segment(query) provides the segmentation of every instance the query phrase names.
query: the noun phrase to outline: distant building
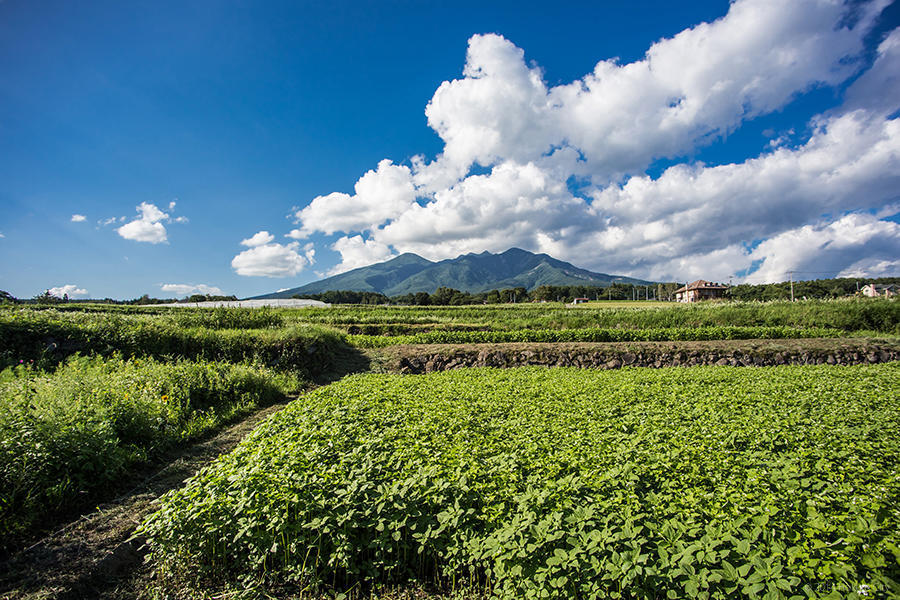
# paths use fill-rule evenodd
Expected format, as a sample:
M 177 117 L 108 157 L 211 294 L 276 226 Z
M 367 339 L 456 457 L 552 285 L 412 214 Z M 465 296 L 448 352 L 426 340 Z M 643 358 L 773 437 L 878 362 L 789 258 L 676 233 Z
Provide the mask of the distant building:
M 871 297 L 890 297 L 895 296 L 898 292 L 898 286 L 891 284 L 870 284 L 863 287 L 861 291 L 864 296 Z
M 678 302 L 695 302 L 724 297 L 728 286 L 703 280 L 697 280 L 674 291 L 675 300 Z
M 580 297 L 578 298 L 574 298 L 573 301 L 573 305 L 575 305 L 589 302 L 589 298 L 584 298 Z

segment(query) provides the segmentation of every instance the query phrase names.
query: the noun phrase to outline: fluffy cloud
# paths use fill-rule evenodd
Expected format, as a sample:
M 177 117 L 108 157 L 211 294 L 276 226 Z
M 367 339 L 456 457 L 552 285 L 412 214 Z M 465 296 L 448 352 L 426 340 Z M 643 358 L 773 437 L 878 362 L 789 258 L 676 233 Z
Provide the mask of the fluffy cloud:
M 328 272 L 329 276 L 334 275 L 360 267 L 392 258 L 392 252 L 386 244 L 370 240 L 365 240 L 358 236 L 339 238 L 330 248 L 340 253 L 343 261 Z
M 504 250 L 512 246 L 519 246 L 545 249 L 542 241 L 562 238 L 572 226 L 572 218 L 587 211 L 589 205 L 582 199 L 573 197 L 568 191 L 564 182 L 556 180 L 532 163 L 523 165 L 507 162 L 494 167 L 490 174 L 471 176 L 453 187 L 436 192 L 434 201 L 424 206 L 416 204 L 401 216 L 375 233 L 375 241 L 436 258 L 451 258 L 461 253 L 488 250 Z M 377 248 L 374 241 L 369 247 Z
M 79 214 L 73 214 L 71 217 L 71 222 L 82 222 L 86 221 L 86 216 Z
M 845 4 L 830 0 L 782 1 L 736 0 L 722 19 L 696 26 L 652 45 L 641 60 L 627 64 L 605 59 L 581 79 L 551 88 L 539 68 L 526 62 L 524 51 L 497 34 L 471 37 L 462 78 L 442 83 L 425 109 L 428 123 L 444 141 L 443 152 L 430 162 L 417 155 L 408 167 L 385 160 L 358 180 L 353 195 L 337 192 L 319 197 L 294 214 L 301 226 L 286 235 L 298 241 L 315 232 L 344 234 L 330 247 L 343 257 L 335 273 L 411 251 L 433 259 L 514 246 L 547 253 L 596 270 L 663 279 L 719 278 L 754 269 L 754 278 L 777 278 L 792 270 L 846 272 L 868 268 L 886 273 L 895 262 L 896 224 L 885 220 L 900 188 L 900 120 L 891 117 L 900 104 L 900 29 L 889 34 L 879 45 L 874 63 L 866 70 L 864 40 L 887 1 Z M 643 173 L 658 158 L 678 159 L 705 145 L 718 142 L 749 119 L 784 108 L 798 95 L 816 86 L 836 86 L 862 73 L 847 89 L 844 105 L 812 120 L 808 139 L 791 147 L 779 136 L 763 154 L 732 165 L 677 164 L 654 178 Z
M 194 284 L 162 284 L 160 289 L 164 292 L 172 293 L 178 296 L 185 296 L 193 294 L 224 295 L 223 291 L 219 287 L 202 284 L 192 285 Z
M 307 244 L 301 251 L 299 242 L 293 242 L 286 244 L 271 243 L 275 237 L 266 231 L 261 231 L 248 238 L 241 241 L 242 245 L 250 247 L 234 257 L 231 263 L 232 267 L 239 275 L 250 276 L 283 277 L 294 276 L 301 272 L 306 266 L 314 264 L 315 251 L 312 244 Z
M 864 37 L 885 2 L 863 4 L 853 27 L 848 27 L 847 8 L 834 1 L 780 2 L 745 0 L 734 3 L 726 16 L 712 23 L 704 23 L 651 45 L 643 60 L 623 65 L 613 60 L 600 61 L 591 73 L 572 83 L 547 89 L 539 68 L 526 66 L 524 52 L 499 35 L 476 35 L 470 40 L 463 79 L 442 83 L 426 109 L 429 124 L 446 142 L 440 169 L 463 174 L 473 162 L 488 166 L 503 160 L 525 162 L 570 147 L 578 150 L 568 168 L 576 174 L 587 174 L 599 182 L 643 170 L 654 158 L 679 156 L 734 130 L 742 121 L 784 107 L 796 94 L 818 84 L 838 84 L 857 71 Z
M 57 287 L 53 287 L 48 290 L 50 295 L 61 298 L 67 295 L 70 297 L 77 296 L 87 296 L 88 291 L 73 284 L 67 284 Z
M 883 274 L 900 264 L 895 258 L 900 255 L 900 224 L 890 221 L 879 220 L 873 214 L 848 214 L 832 223 L 808 225 L 782 233 L 763 242 L 749 254 L 749 259 L 763 262 L 752 278 L 762 281 L 782 281 L 787 279 L 791 271 L 814 273 L 833 273 L 840 272 L 848 276 L 857 276 L 869 271 L 863 267 L 874 267 L 875 274 Z
M 355 185 L 355 192 L 353 196 L 337 192 L 317 197 L 306 207 L 296 212 L 296 218 L 302 225 L 299 230 L 295 229 L 288 235 L 297 239 L 302 239 L 314 231 L 320 231 L 331 234 L 337 231 L 365 231 L 401 215 L 415 203 L 415 192 L 409 167 L 393 165 L 390 160 L 382 160 L 375 171 L 369 171 L 360 178 Z
M 174 219 L 167 213 L 158 208 L 155 204 L 144 202 L 135 207 L 140 216 L 116 229 L 117 233 L 125 239 L 155 244 L 167 242 L 167 231 L 164 223 L 188 223 L 188 218 L 181 216 Z M 116 222 L 115 216 L 98 222 L 102 227 Z M 169 214 L 175 209 L 176 201 L 171 201 L 168 206 Z M 121 217 L 118 221 L 125 221 L 127 217 Z
M 131 240 L 156 244 L 167 242 L 167 231 L 162 222 L 169 219 L 169 215 L 163 212 L 154 204 L 143 202 L 136 208 L 140 216 L 136 219 L 127 223 L 116 230 L 121 237 Z
M 896 29 L 878 46 L 878 55 L 871 69 L 861 75 L 847 91 L 845 106 L 849 111 L 862 108 L 882 114 L 889 114 L 900 108 L 900 29 Z
M 274 240 L 274 236 L 267 231 L 260 231 L 249 238 L 242 240 L 240 243 L 245 246 L 254 247 L 268 244 Z

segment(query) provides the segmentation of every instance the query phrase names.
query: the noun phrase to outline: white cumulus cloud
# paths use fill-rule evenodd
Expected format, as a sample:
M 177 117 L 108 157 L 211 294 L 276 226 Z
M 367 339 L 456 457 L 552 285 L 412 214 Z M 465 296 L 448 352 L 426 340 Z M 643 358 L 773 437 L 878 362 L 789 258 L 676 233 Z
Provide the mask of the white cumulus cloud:
M 61 286 L 53 287 L 48 290 L 51 295 L 60 298 L 62 298 L 67 295 L 70 297 L 77 296 L 84 296 L 88 295 L 88 291 L 73 284 L 67 284 Z
M 144 202 L 137 206 L 139 217 L 127 223 L 116 230 L 121 237 L 131 240 L 156 244 L 167 242 L 167 231 L 162 222 L 169 220 L 169 215 L 163 212 L 154 204 Z
M 239 275 L 248 276 L 285 277 L 297 275 L 307 266 L 314 264 L 314 257 L 315 251 L 311 243 L 301 248 L 297 241 L 286 244 L 271 243 L 275 237 L 265 231 L 261 231 L 250 238 L 244 240 L 240 243 L 250 247 L 234 257 L 231 263 L 232 267 Z
M 160 289 L 164 292 L 172 293 L 178 296 L 186 296 L 194 294 L 223 295 L 225 294 L 219 287 L 202 284 L 162 284 Z
M 330 248 L 340 253 L 343 261 L 328 272 L 329 277 L 353 269 L 392 258 L 392 252 L 386 244 L 370 240 L 364 240 L 360 235 L 339 238 Z
M 288 235 L 297 239 L 302 239 L 315 231 L 321 231 L 329 234 L 339 231 L 364 231 L 373 228 L 401 215 L 415 203 L 415 190 L 409 167 L 395 165 L 389 160 L 382 160 L 376 170 L 369 171 L 360 178 L 355 185 L 355 195 L 350 195 L 337 192 L 323 196 L 316 197 L 308 206 L 296 212 L 295 216 L 302 225 L 300 229 L 295 229 Z
M 86 221 L 86 217 L 85 215 L 77 214 L 73 214 L 71 217 L 71 222 L 82 222 Z
M 117 233 L 125 239 L 155 244 L 168 242 L 166 223 L 188 223 L 188 218 L 181 216 L 172 219 L 170 213 L 175 209 L 176 201 L 171 201 L 168 206 L 169 213 L 164 212 L 152 203 L 143 202 L 136 207 L 139 216 L 116 229 Z M 98 221 L 99 225 L 104 226 L 115 223 L 117 219 L 113 217 Z M 127 218 L 123 216 L 117 221 L 124 222 Z
M 260 231 L 249 238 L 242 240 L 240 243 L 245 246 L 254 247 L 268 244 L 274 240 L 274 236 L 267 231 Z

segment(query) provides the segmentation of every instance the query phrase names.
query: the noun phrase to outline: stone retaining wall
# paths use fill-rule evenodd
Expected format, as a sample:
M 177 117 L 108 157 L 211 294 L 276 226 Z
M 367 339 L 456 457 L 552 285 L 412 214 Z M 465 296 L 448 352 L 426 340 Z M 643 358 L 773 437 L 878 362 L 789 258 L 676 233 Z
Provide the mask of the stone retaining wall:
M 895 344 L 868 344 L 861 346 L 814 348 L 755 348 L 745 349 L 723 348 L 696 348 L 681 350 L 670 347 L 615 348 L 594 346 L 556 347 L 550 344 L 540 347 L 512 348 L 495 345 L 481 348 L 473 347 L 458 348 L 444 347 L 437 349 L 423 345 L 418 353 L 410 350 L 396 357 L 392 370 L 413 374 L 471 367 L 490 367 L 507 368 L 531 365 L 610 369 L 632 366 L 657 368 L 675 366 L 722 365 L 741 366 L 758 366 L 823 364 L 840 365 L 879 363 L 900 360 L 900 348 Z

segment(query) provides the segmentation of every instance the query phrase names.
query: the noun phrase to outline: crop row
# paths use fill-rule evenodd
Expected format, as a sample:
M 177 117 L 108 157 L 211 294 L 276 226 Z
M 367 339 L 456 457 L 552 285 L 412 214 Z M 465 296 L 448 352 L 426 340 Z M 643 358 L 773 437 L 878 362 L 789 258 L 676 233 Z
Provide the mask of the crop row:
M 358 375 L 312 392 L 266 422 L 235 449 L 165 498 L 144 526 L 158 572 L 206 585 L 229 580 L 236 589 L 256 585 L 339 591 L 359 586 L 424 581 L 502 598 L 856 598 L 898 594 L 900 577 L 900 365 L 856 367 L 699 368 L 597 372 L 568 369 L 475 369 L 419 376 Z
M 598 327 L 643 329 L 677 327 L 723 326 L 782 326 L 835 328 L 845 331 L 869 330 L 900 335 L 900 302 L 882 299 L 855 299 L 826 301 L 700 303 L 694 305 L 672 304 L 662 307 L 643 307 L 637 302 L 634 308 L 574 307 L 564 308 L 557 305 L 528 304 L 449 307 L 414 307 L 348 306 L 278 311 L 287 322 L 303 322 L 337 326 L 415 324 L 479 326 L 497 330 L 540 329 L 572 329 Z
M 843 333 L 839 330 L 824 328 L 802 328 L 782 326 L 761 326 L 751 327 L 729 326 L 708 326 L 704 327 L 682 327 L 647 329 L 592 328 L 584 329 L 527 329 L 515 331 L 433 331 L 409 335 L 387 336 L 347 335 L 348 342 L 356 347 L 373 348 L 404 344 L 463 344 L 529 342 L 606 342 L 685 341 L 742 339 L 783 339 L 837 337 Z
M 158 454 L 162 450 L 199 435 L 244 412 L 279 399 L 299 389 L 304 383 L 295 377 L 256 367 L 207 362 L 160 363 L 152 359 L 126 360 L 116 356 L 108 359 L 73 357 L 50 375 L 24 365 L 0 372 L 0 549 L 16 536 L 27 532 L 43 519 L 84 504 L 115 483 L 128 468 Z

